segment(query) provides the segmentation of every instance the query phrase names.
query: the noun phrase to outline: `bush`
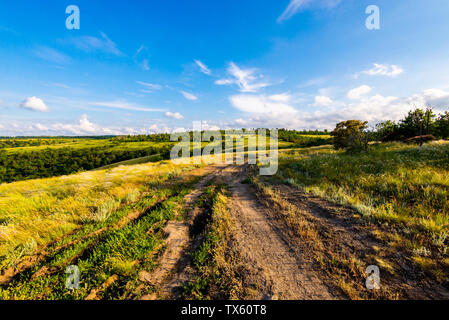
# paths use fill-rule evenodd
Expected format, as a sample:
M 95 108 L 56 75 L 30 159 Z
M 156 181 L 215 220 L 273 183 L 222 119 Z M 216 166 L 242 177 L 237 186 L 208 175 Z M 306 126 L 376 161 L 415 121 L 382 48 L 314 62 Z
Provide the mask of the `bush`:
M 367 151 L 368 143 L 367 134 L 366 136 L 365 130 L 367 127 L 368 122 L 363 122 L 359 120 L 349 120 L 338 123 L 335 129 L 330 133 L 333 137 L 333 144 L 336 149 L 344 149 L 351 152 L 358 152 L 363 150 Z

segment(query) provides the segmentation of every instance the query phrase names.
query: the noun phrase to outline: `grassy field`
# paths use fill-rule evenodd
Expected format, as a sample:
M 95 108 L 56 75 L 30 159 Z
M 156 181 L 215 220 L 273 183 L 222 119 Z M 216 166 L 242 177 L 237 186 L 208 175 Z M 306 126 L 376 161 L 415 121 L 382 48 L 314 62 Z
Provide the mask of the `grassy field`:
M 168 221 L 186 219 L 183 213 L 185 198 L 199 177 L 189 173 L 205 164 L 178 164 L 168 160 L 151 163 L 145 162 L 159 160 L 157 155 L 116 163 L 96 170 L 65 176 L 0 184 L 0 299 L 135 299 L 152 293 L 153 287 L 139 280 L 140 271 L 150 272 L 157 267 L 160 254 L 164 251 L 165 239 L 164 227 Z M 276 175 L 256 177 L 266 186 L 286 185 L 355 209 L 353 219 L 363 219 L 371 223 L 392 227 L 400 232 L 391 236 L 400 241 L 412 251 L 414 261 L 423 268 L 434 272 L 436 278 L 445 278 L 444 263 L 449 266 L 449 251 L 447 243 L 449 232 L 449 141 L 440 141 L 427 144 L 421 147 L 399 143 L 372 144 L 368 152 L 353 154 L 334 150 L 332 146 L 295 147 L 294 142 L 280 141 L 279 169 Z M 194 275 L 185 286 L 183 295 L 184 299 L 238 299 L 249 295 L 241 277 L 245 267 L 234 247 L 232 220 L 227 209 L 230 204 L 226 186 L 214 179 L 196 203 L 203 213 L 198 247 L 191 253 Z M 70 265 L 77 265 L 82 271 L 83 277 L 80 290 L 67 290 L 65 268 Z M 152 142 L 122 142 L 113 148 L 139 148 Z M 108 140 L 73 139 L 73 145 L 85 143 L 108 144 Z M 22 153 L 22 148 L 41 148 L 41 146 L 11 147 Z M 361 297 L 352 288 L 352 297 Z M 286 208 L 292 207 L 275 197 Z M 57 149 L 62 142 L 51 146 Z M 360 266 L 359 275 L 364 276 Z
M 405 226 L 439 235 L 449 231 L 449 142 L 437 142 L 426 145 L 420 152 L 417 146 L 398 143 L 391 143 L 371 146 L 369 153 L 351 154 L 335 151 L 332 147 L 328 146 L 288 151 L 281 154 L 279 162 L 279 171 L 274 178 L 288 184 L 299 186 L 318 195 L 327 197 L 343 204 L 349 204 L 353 206 L 364 216 L 392 223 L 400 223 Z
M 151 164 L 147 164 L 131 166 L 123 166 L 108 170 L 93 171 L 70 176 L 36 180 L 0 185 L 0 265 L 2 269 L 18 264 L 23 256 L 31 254 L 43 245 L 47 244 L 76 229 L 93 223 L 106 221 L 110 214 L 125 205 L 135 202 L 152 188 L 188 169 L 192 169 L 192 166 L 175 165 L 168 161 Z
M 170 142 L 154 142 L 150 141 L 134 142 L 125 142 L 113 139 L 55 138 L 53 142 L 51 139 L 39 140 L 36 142 L 24 139 L 16 140 L 19 146 L 0 149 L 0 182 L 10 182 L 30 179 L 43 178 L 70 174 L 98 168 L 121 162 L 140 158 L 141 164 L 145 157 L 149 161 L 154 161 L 152 156 L 159 155 L 159 159 L 168 159 L 170 150 L 173 144 Z
M 427 290 L 435 294 L 444 289 L 436 287 L 441 284 L 447 286 L 449 275 L 449 141 L 437 141 L 423 146 L 421 150 L 418 146 L 399 143 L 372 144 L 367 152 L 353 154 L 335 150 L 330 146 L 285 150 L 280 152 L 279 172 L 273 177 L 253 175 L 251 180 L 260 194 L 261 201 L 269 203 L 275 211 L 286 212 L 278 215 L 296 234 L 300 243 L 307 243 L 306 249 L 312 260 L 350 299 L 397 299 L 410 290 L 410 279 L 419 279 L 412 287 L 419 292 Z M 365 268 L 373 264 L 380 268 L 384 283 L 389 282 L 377 292 L 366 291 L 364 286 Z M 418 289 L 427 283 L 434 283 L 427 289 Z M 340 232 L 343 227 L 348 233 Z

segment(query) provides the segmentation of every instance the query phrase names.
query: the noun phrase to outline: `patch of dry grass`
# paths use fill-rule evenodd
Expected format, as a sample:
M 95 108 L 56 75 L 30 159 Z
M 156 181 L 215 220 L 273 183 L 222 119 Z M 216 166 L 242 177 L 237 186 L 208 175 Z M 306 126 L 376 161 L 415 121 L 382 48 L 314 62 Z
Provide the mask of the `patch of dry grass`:
M 0 185 L 0 270 L 6 267 L 13 266 L 24 256 L 33 254 L 39 247 L 53 241 L 87 223 L 103 221 L 113 212 L 123 204 L 127 204 L 137 201 L 148 187 L 155 186 L 185 171 L 197 167 L 193 165 L 177 165 L 168 160 L 163 162 L 119 167 L 108 170 L 93 171 L 67 176 L 18 182 Z

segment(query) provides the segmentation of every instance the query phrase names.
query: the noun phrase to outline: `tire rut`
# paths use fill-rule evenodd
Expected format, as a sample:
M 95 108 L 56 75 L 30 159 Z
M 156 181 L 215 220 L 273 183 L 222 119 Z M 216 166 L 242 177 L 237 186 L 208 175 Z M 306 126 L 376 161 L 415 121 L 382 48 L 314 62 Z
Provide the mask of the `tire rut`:
M 250 186 L 241 183 L 246 177 L 246 166 L 228 167 L 223 172 L 223 179 L 231 188 L 231 196 L 229 208 L 232 217 L 235 221 L 236 229 L 236 237 L 242 252 L 250 261 L 261 270 L 260 276 L 270 284 L 271 290 L 265 294 L 269 299 L 298 300 L 324 299 L 329 300 L 343 298 L 339 295 L 334 293 L 314 271 L 311 263 L 302 258 L 300 250 L 296 247 L 291 246 L 284 238 L 288 233 L 284 226 L 273 219 L 266 207 L 259 202 Z
M 142 282 L 146 283 L 152 286 L 157 290 L 154 293 L 141 297 L 141 300 L 172 299 L 177 299 L 181 293 L 182 286 L 189 281 L 192 272 L 190 269 L 190 253 L 194 251 L 197 244 L 195 240 L 191 235 L 191 229 L 196 217 L 200 214 L 201 209 L 194 206 L 196 200 L 202 195 L 207 184 L 224 170 L 227 166 L 212 166 L 207 170 L 211 170 L 194 186 L 194 190 L 185 197 L 186 202 L 185 205 L 188 215 L 184 221 L 169 221 L 164 230 L 166 237 L 166 249 L 160 258 L 158 267 L 154 271 L 150 272 L 144 271 L 140 273 L 139 278 Z

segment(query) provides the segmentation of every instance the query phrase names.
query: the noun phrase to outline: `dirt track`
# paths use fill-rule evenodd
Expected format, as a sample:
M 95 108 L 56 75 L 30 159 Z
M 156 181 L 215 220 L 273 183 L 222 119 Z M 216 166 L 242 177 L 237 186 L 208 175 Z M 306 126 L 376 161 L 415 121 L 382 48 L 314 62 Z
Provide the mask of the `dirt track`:
M 223 178 L 231 188 L 231 198 L 229 208 L 231 215 L 235 221 L 236 229 L 236 237 L 239 243 L 241 252 L 261 270 L 260 276 L 271 285 L 271 289 L 266 298 L 287 300 L 296 299 L 339 299 L 339 295 L 333 294 L 312 269 L 311 265 L 301 257 L 300 249 L 292 246 L 283 238 L 289 234 L 278 221 L 274 221 L 266 207 L 260 204 L 249 185 L 240 183 L 246 178 L 245 167 L 234 167 L 227 168 L 223 172 Z
M 186 221 L 169 221 L 164 230 L 166 237 L 166 249 L 161 257 L 159 261 L 159 267 L 152 273 L 144 272 L 140 273 L 140 279 L 156 288 L 157 292 L 153 294 L 142 297 L 141 300 L 168 299 L 176 299 L 180 293 L 178 289 L 189 280 L 190 268 L 190 252 L 194 251 L 195 244 L 193 239 L 191 239 L 189 232 L 193 222 L 200 211 L 194 204 L 198 197 L 202 194 L 207 183 L 219 175 L 226 166 L 216 166 L 207 168 L 202 170 L 205 174 L 203 178 L 194 186 L 194 190 L 185 197 L 187 213 Z
M 229 208 L 235 227 L 235 236 L 240 252 L 251 269 L 256 270 L 261 290 L 256 296 L 263 299 L 340 299 L 340 295 L 332 293 L 329 289 L 312 269 L 311 264 L 301 258 L 300 250 L 291 246 L 284 238 L 288 235 L 288 231 L 283 229 L 282 225 L 272 219 L 267 209 L 260 203 L 249 185 L 240 183 L 246 178 L 246 166 L 217 166 L 197 184 L 194 191 L 186 197 L 186 205 L 189 211 L 188 220 L 193 221 L 198 212 L 192 204 L 202 193 L 207 182 L 218 177 L 230 187 Z M 170 298 L 176 298 L 179 288 L 189 280 L 189 253 L 193 251 L 194 239 L 189 239 L 189 229 L 191 222 L 168 222 L 165 231 L 167 235 L 167 248 L 160 260 L 160 265 L 153 273 L 141 273 L 141 279 L 157 288 L 157 294 L 146 296 L 142 299 Z
M 195 201 L 204 191 L 206 184 L 214 178 L 221 180 L 229 187 L 228 208 L 234 226 L 233 231 L 237 248 L 244 263 L 256 277 L 256 292 L 249 298 L 253 299 L 308 300 L 335 300 L 351 298 L 358 299 L 372 298 L 377 299 L 445 299 L 449 297 L 448 290 L 440 285 L 421 280 L 413 275 L 412 268 L 406 258 L 398 258 L 397 248 L 392 248 L 373 236 L 376 226 L 363 223 L 354 219 L 352 210 L 300 192 L 284 185 L 275 188 L 282 205 L 257 192 L 253 186 L 246 183 L 248 165 L 241 166 L 220 166 L 212 167 L 195 187 L 194 191 L 186 197 L 188 216 L 186 222 L 169 222 L 166 227 L 167 239 L 167 248 L 160 260 L 160 266 L 154 273 L 142 274 L 142 278 L 157 288 L 157 294 L 143 297 L 147 299 L 161 298 L 166 299 L 177 298 L 178 289 L 187 282 L 193 273 L 190 267 L 190 253 L 195 250 L 195 242 L 189 230 L 199 213 L 193 205 Z M 376 264 L 376 257 L 380 257 L 394 268 L 390 275 L 384 273 L 384 283 L 378 292 L 368 291 L 365 287 L 365 264 Z M 343 287 L 335 283 L 344 280 L 350 286 Z M 339 274 L 339 278 L 335 278 L 333 274 Z M 319 262 L 323 258 L 328 259 Z

